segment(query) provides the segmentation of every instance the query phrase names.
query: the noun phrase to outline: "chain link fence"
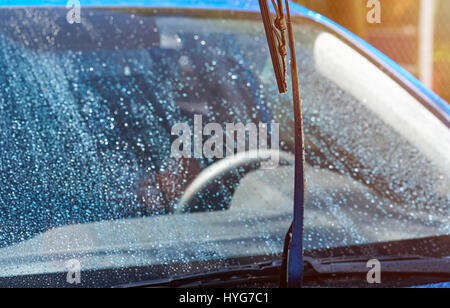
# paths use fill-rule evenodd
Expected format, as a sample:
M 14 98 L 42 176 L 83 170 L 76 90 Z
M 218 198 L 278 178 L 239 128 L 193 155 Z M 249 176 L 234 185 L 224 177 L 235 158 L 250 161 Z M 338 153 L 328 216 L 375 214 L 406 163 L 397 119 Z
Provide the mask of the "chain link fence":
M 450 0 L 295 0 L 299 3 L 334 20 L 358 35 L 386 54 L 421 80 L 450 103 Z M 375 22 L 368 17 L 373 15 L 378 4 L 380 9 L 380 18 L 379 23 Z

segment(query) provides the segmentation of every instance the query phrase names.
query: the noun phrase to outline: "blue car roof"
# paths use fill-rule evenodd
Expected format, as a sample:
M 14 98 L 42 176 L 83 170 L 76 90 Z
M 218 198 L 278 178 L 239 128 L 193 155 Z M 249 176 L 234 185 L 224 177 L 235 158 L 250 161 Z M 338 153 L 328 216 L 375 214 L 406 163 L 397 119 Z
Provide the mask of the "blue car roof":
M 326 26 L 341 34 L 362 50 L 373 57 L 377 58 L 386 64 L 390 73 L 398 78 L 405 84 L 416 89 L 415 94 L 420 96 L 427 101 L 431 108 L 439 111 L 441 118 L 448 123 L 450 123 L 450 105 L 435 93 L 424 85 L 415 77 L 383 53 L 368 43 L 346 29 L 331 20 L 296 3 L 290 3 L 292 15 L 300 15 L 306 17 Z M 238 10 L 243 11 L 259 12 L 259 6 L 258 1 L 254 0 L 80 0 L 81 6 L 119 6 L 138 7 L 145 6 L 150 7 L 173 8 L 208 9 Z M 0 0 L 0 7 L 35 6 L 66 6 L 69 0 Z

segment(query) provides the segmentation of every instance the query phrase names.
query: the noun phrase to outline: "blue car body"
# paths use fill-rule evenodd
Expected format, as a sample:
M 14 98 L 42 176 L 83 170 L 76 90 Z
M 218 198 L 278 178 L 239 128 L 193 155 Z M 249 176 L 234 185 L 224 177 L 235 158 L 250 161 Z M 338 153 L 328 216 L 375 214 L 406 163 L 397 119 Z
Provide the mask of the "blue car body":
M 312 20 L 324 26 L 343 37 L 348 42 L 368 56 L 381 67 L 424 103 L 424 105 L 445 123 L 450 126 L 450 105 L 436 94 L 425 86 L 416 78 L 387 56 L 362 39 L 336 23 L 327 18 L 296 3 L 291 3 L 291 14 Z M 226 10 L 231 10 L 253 12 L 259 12 L 259 6 L 257 1 L 245 0 L 148 0 L 131 0 L 127 1 L 119 0 L 81 0 L 80 3 L 83 6 L 105 7 L 110 6 L 145 7 L 168 8 L 197 9 Z M 47 0 L 43 1 L 31 0 L 1 0 L 0 7 L 41 6 L 65 6 L 73 1 L 63 0 Z M 446 283 L 436 284 L 422 286 L 418 288 L 450 288 L 450 282 Z

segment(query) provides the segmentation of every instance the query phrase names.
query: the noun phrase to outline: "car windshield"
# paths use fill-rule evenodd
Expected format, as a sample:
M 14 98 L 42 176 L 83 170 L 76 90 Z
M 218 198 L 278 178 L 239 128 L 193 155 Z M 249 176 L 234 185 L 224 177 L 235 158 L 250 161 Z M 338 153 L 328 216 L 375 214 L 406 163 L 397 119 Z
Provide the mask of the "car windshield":
M 84 8 L 82 23 L 68 23 L 65 8 L 18 8 L 0 10 L 0 277 L 66 272 L 67 260 L 78 259 L 84 271 L 152 267 L 144 273 L 133 272 L 134 278 L 161 278 L 169 275 L 278 258 L 292 218 L 294 171 L 292 155 L 294 148 L 294 117 L 290 96 L 278 94 L 263 26 L 258 14 L 166 9 L 110 9 Z M 367 87 L 374 90 L 367 95 L 340 83 L 355 68 L 336 66 L 343 58 L 326 47 L 343 42 L 315 24 L 298 19 L 295 25 L 305 121 L 307 196 L 305 219 L 305 254 L 338 247 L 450 235 L 450 175 L 449 168 L 450 137 L 447 127 L 398 84 L 387 99 L 377 80 Z M 399 106 L 406 101 L 418 112 L 393 120 L 391 106 Z M 266 148 L 265 164 L 257 156 L 238 156 L 240 152 Z M 431 133 L 427 139 L 414 131 L 414 126 Z M 410 129 L 398 129 L 397 119 Z M 381 113 L 373 106 L 385 106 Z

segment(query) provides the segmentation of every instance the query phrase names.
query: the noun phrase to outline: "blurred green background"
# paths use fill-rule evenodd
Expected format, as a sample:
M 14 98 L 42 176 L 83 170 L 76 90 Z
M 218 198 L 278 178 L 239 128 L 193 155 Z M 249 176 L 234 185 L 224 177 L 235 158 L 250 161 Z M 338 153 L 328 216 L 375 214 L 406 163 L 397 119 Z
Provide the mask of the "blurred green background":
M 375 7 L 368 7 L 369 0 L 294 0 L 297 2 L 328 17 L 352 31 L 382 51 L 417 77 L 450 103 L 450 0 L 379 0 L 381 11 L 381 23 L 368 23 L 367 14 Z

